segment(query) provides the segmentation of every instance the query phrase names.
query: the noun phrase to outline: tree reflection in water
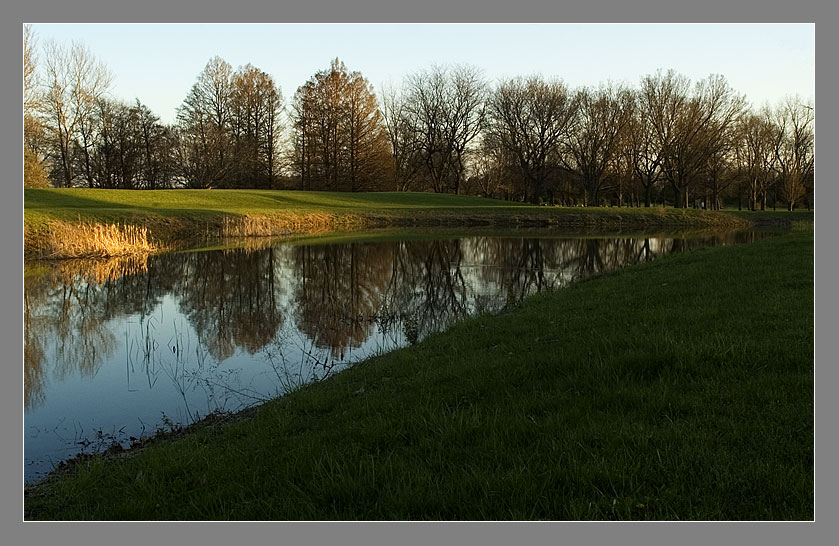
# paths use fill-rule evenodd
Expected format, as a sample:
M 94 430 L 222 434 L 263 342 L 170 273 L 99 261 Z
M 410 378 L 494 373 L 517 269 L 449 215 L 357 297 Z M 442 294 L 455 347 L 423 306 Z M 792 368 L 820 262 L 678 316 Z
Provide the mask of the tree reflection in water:
M 335 368 L 370 354 L 415 342 L 461 318 L 480 312 L 497 312 L 533 293 L 560 287 L 569 282 L 663 255 L 708 245 L 755 240 L 757 234 L 730 234 L 703 238 L 595 238 L 471 237 L 458 239 L 335 244 L 306 246 L 278 245 L 266 248 L 165 254 L 139 261 L 63 262 L 44 273 L 25 276 L 24 311 L 24 384 L 26 409 L 31 410 L 45 403 L 47 391 L 71 376 L 93 379 L 102 365 L 127 365 L 111 358 L 123 340 L 113 332 L 124 332 L 128 365 L 144 360 L 154 364 L 148 350 L 171 351 L 174 323 L 181 319 L 187 331 L 177 335 L 195 336 L 195 344 L 182 367 L 205 391 L 223 387 L 219 363 L 234 359 L 245 367 L 263 367 L 250 375 L 249 384 L 230 384 L 236 374 L 227 372 L 225 388 L 256 400 L 265 395 L 251 383 L 271 379 L 280 394 L 306 381 L 327 376 Z M 170 299 L 175 316 L 152 322 Z M 151 341 L 153 323 L 157 338 Z

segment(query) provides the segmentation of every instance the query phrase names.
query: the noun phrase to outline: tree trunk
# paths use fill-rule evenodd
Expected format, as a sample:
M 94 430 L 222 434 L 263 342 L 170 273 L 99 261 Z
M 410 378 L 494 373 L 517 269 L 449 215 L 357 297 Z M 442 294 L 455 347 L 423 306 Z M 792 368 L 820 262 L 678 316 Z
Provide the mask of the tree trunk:
M 686 196 L 682 189 L 674 185 L 673 187 L 674 191 L 674 208 L 683 208 L 686 201 Z
M 598 202 L 598 193 L 596 185 L 593 181 L 587 181 L 586 190 L 587 206 L 597 206 Z

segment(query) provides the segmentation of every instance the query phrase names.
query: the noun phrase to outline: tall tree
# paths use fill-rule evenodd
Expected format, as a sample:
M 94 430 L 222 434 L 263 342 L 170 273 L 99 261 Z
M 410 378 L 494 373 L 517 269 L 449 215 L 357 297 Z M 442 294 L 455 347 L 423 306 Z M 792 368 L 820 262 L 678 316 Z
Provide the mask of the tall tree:
M 140 129 L 140 114 L 138 110 L 126 104 L 119 103 L 115 106 L 113 133 L 113 141 L 116 152 L 116 160 L 117 187 L 124 189 L 134 189 L 136 185 L 136 180 L 140 172 L 140 161 L 143 153 L 141 141 L 139 137 Z
M 200 188 L 226 187 L 230 185 L 232 167 L 229 158 L 231 153 L 230 136 L 230 99 L 232 92 L 231 82 L 233 71 L 229 63 L 216 56 L 211 59 L 200 74 L 177 113 L 182 144 L 180 151 L 184 177 L 189 187 Z
M 28 113 L 36 111 L 39 105 L 38 86 L 38 77 L 36 68 L 37 62 L 37 53 L 36 48 L 37 41 L 31 25 L 24 25 L 24 44 L 23 73 L 24 111 Z
M 377 99 L 369 82 L 358 72 L 352 72 L 346 86 L 346 116 L 344 124 L 347 135 L 346 161 L 348 165 L 348 174 L 350 191 L 381 189 L 384 180 L 388 173 L 390 154 L 388 138 L 383 116 L 379 109 Z
M 432 189 L 436 192 L 446 192 L 458 193 L 465 174 L 467 150 L 483 129 L 486 111 L 485 104 L 487 85 L 480 71 L 474 67 L 461 65 L 452 67 L 435 66 L 429 71 L 425 71 L 409 76 L 407 80 L 407 110 L 414 134 L 418 136 L 420 148 Z
M 781 134 L 772 118 L 772 113 L 767 107 L 756 113 L 752 112 L 742 117 L 736 127 L 734 153 L 739 178 L 748 195 L 748 206 L 750 210 L 757 210 L 758 206 L 765 207 L 768 190 L 775 183 L 776 143 Z
M 140 163 L 141 179 L 138 186 L 147 189 L 158 189 L 171 187 L 175 176 L 174 156 L 172 152 L 173 136 L 170 128 L 160 123 L 160 118 L 137 99 L 133 107 L 137 114 L 137 128 L 142 152 Z
M 174 150 L 178 147 L 174 143 L 171 129 L 161 124 L 159 118 L 145 105 L 137 99 L 133 105 L 104 98 L 98 101 L 95 114 L 90 123 L 90 147 L 87 155 L 77 154 L 80 163 L 84 159 L 89 162 L 90 179 L 88 183 L 89 187 L 133 189 L 155 189 L 172 187 L 176 173 L 175 156 Z
M 576 113 L 578 102 L 561 81 L 546 81 L 540 76 L 533 76 L 525 80 L 520 78 L 501 81 L 488 100 L 488 123 L 487 132 L 489 140 L 501 148 L 503 155 L 514 160 L 516 168 L 526 183 L 524 199 L 536 202 L 547 195 L 553 200 L 553 192 L 547 188 L 547 182 L 557 164 L 552 160 L 559 152 L 559 144 L 569 137 Z
M 104 96 L 111 84 L 112 76 L 104 64 L 96 59 L 82 43 L 74 43 L 68 48 L 49 42 L 46 47 L 44 60 L 46 85 L 42 109 L 54 146 L 53 159 L 53 174 L 58 184 L 65 187 L 72 186 L 77 176 L 73 165 L 74 153 L 79 149 L 84 156 L 83 168 L 86 181 L 90 181 L 91 171 L 88 153 L 91 145 L 89 128 L 98 100 Z
M 651 207 L 653 200 L 653 195 L 657 188 L 662 177 L 662 153 L 661 142 L 657 138 L 656 129 L 653 123 L 653 116 L 649 109 L 636 107 L 627 123 L 623 151 L 632 167 L 633 177 L 641 187 L 645 207 Z M 640 97 L 636 91 L 636 106 L 641 106 Z
M 327 70 L 320 71 L 298 89 L 294 99 L 295 163 L 303 188 L 351 191 L 381 189 L 390 159 L 390 151 L 382 114 L 379 110 L 376 97 L 368 81 L 358 72 L 348 72 L 343 63 L 334 58 Z
M 641 105 L 651 120 L 662 156 L 661 163 L 664 175 L 672 188 L 676 207 L 688 206 L 690 188 L 695 185 L 700 172 L 706 166 L 708 157 L 713 149 L 712 145 L 738 120 L 745 107 L 745 98 L 737 95 L 722 76 L 712 75 L 696 84 L 692 93 L 688 78 L 671 70 L 665 73 L 661 71 L 642 80 Z
M 408 114 L 405 94 L 390 87 L 384 91 L 381 98 L 383 120 L 390 143 L 392 160 L 390 172 L 393 178 L 393 188 L 399 191 L 409 191 L 415 188 L 416 183 L 420 177 L 423 164 L 419 139 L 412 126 Z
M 238 187 L 257 187 L 270 188 L 276 174 L 278 137 L 282 97 L 272 78 L 266 73 L 249 64 L 235 71 L 232 77 L 230 99 L 230 121 L 233 151 L 232 157 L 233 169 L 232 185 Z
M 701 173 L 702 177 L 702 183 L 699 189 L 705 192 L 703 203 L 704 208 L 715 210 L 720 210 L 722 196 L 737 179 L 734 157 L 734 147 L 735 143 L 733 131 L 725 131 L 711 144 L 704 169 Z
M 619 152 L 620 136 L 631 118 L 634 103 L 631 93 L 626 89 L 609 84 L 596 89 L 582 88 L 577 94 L 577 114 L 573 129 L 567 141 L 567 166 L 578 177 L 585 191 L 587 205 L 596 207 L 599 203 L 600 193 L 606 178 L 607 171 L 615 157 Z
M 814 170 L 814 109 L 812 104 L 803 102 L 797 97 L 787 97 L 777 109 L 776 115 L 779 134 L 775 148 L 776 163 L 784 196 L 787 203 L 788 210 L 792 211 L 807 192 L 807 182 L 813 178 Z
M 642 79 L 639 106 L 642 111 L 643 119 L 647 120 L 652 129 L 654 141 L 652 148 L 659 157 L 659 164 L 666 180 L 673 186 L 675 195 L 674 204 L 677 208 L 684 206 L 684 194 L 688 180 L 684 177 L 680 177 L 681 172 L 676 166 L 678 158 L 676 151 L 680 143 L 680 130 L 688 127 L 684 124 L 680 124 L 680 114 L 689 108 L 689 79 L 671 70 L 665 73 L 661 71 Z
M 512 156 L 510 150 L 501 144 L 491 132 L 483 135 L 480 148 L 474 166 L 474 181 L 481 196 L 488 197 L 503 197 L 507 199 L 512 199 L 514 193 L 519 193 L 523 196 L 527 194 L 528 189 L 523 181 L 517 165 L 517 158 Z
M 24 187 L 46 187 L 49 182 L 46 175 L 42 158 L 45 133 L 43 125 L 39 117 L 38 112 L 42 102 L 42 96 L 38 88 L 37 59 L 37 41 L 31 26 L 25 24 L 24 29 L 23 87 L 24 101 Z

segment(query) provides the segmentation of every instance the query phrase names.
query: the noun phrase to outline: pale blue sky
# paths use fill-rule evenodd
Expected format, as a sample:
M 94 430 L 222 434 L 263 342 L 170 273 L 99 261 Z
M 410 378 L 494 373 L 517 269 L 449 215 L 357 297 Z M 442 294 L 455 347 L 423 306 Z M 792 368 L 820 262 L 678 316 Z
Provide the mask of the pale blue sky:
M 173 122 L 176 109 L 209 59 L 217 54 L 235 67 L 250 63 L 274 76 L 287 103 L 299 86 L 337 55 L 350 70 L 358 70 L 379 90 L 389 82 L 399 86 L 404 76 L 435 64 L 468 63 L 483 69 L 488 79 L 537 73 L 560 77 L 570 86 L 595 85 L 610 79 L 636 85 L 642 76 L 671 67 L 695 81 L 714 73 L 722 74 L 738 92 L 744 93 L 754 106 L 780 101 L 787 94 L 814 99 L 815 39 L 813 24 L 761 25 L 564 25 L 560 24 L 432 25 L 326 25 L 188 25 L 34 24 L 33 28 L 41 44 L 51 38 L 62 44 L 81 40 L 115 75 L 112 95 L 130 101 L 138 97 L 166 122 Z

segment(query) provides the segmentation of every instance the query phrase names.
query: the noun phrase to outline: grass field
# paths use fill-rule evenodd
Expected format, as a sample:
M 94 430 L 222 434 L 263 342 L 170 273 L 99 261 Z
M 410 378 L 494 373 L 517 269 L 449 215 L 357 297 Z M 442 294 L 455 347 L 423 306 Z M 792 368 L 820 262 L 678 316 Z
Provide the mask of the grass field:
M 134 212 L 165 215 L 223 214 L 272 214 L 280 210 L 297 213 L 339 211 L 374 212 L 382 210 L 414 209 L 515 208 L 529 205 L 476 197 L 454 196 L 446 194 L 390 192 L 376 193 L 350 193 L 254 190 L 169 190 L 145 191 L 75 188 L 71 189 L 25 189 L 25 207 L 28 211 L 43 212 L 73 220 L 79 212 L 98 218 L 121 219 Z
M 745 227 L 748 221 L 731 214 L 690 209 L 656 208 L 577 208 L 543 207 L 484 198 L 424 193 L 347 193 L 245 190 L 162 190 L 156 191 L 77 189 L 25 189 L 24 194 L 25 251 L 29 254 L 63 256 L 63 251 L 55 245 L 55 233 L 61 233 L 63 239 L 71 238 L 74 230 L 81 239 L 93 224 L 117 224 L 146 228 L 152 241 L 158 247 L 227 235 L 236 236 L 270 236 L 355 230 L 373 227 L 534 226 L 584 229 L 641 229 L 684 228 L 695 229 Z
M 365 361 L 329 379 L 260 406 L 247 417 L 230 423 L 209 422 L 189 432 L 153 441 L 133 454 L 85 460 L 25 494 L 25 512 L 30 519 L 247 520 L 396 519 L 547 520 L 811 520 L 813 511 L 813 231 L 800 231 L 745 245 L 709 248 L 667 257 L 527 300 L 521 308 L 501 315 L 471 318 L 414 346 Z

